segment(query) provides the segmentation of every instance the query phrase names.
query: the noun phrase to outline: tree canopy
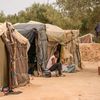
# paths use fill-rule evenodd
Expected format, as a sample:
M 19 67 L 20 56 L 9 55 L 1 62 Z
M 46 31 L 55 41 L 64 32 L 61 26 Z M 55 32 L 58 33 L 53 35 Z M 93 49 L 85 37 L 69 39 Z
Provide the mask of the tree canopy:
M 56 5 L 58 6 L 59 10 L 64 16 L 65 18 L 66 16 L 72 19 L 73 21 L 74 19 L 73 23 L 75 25 L 74 23 L 79 23 L 79 26 L 78 27 L 81 31 L 83 33 L 93 32 L 95 25 L 99 20 L 100 22 L 99 12 L 100 14 L 100 0 L 56 0 Z
M 10 15 L 5 16 L 5 15 L 2 10 L 0 13 L 0 22 L 9 21 L 13 23 L 23 22 L 27 22 L 31 20 L 36 21 L 42 22 L 43 23 L 47 23 L 54 24 L 64 29 L 80 29 L 81 35 L 91 32 L 94 32 L 95 24 L 96 26 L 97 22 L 100 22 L 100 0 L 56 0 L 56 3 L 52 5 L 48 4 L 36 4 L 38 3 L 31 4 L 33 5 L 29 7 L 24 10 L 20 11 L 16 14 Z
M 14 23 L 23 22 L 27 22 L 31 20 L 37 21 L 45 23 L 55 24 L 63 28 L 65 28 L 65 23 L 64 22 L 66 21 L 63 17 L 60 12 L 55 9 L 52 5 L 44 4 L 34 4 L 30 7 L 26 8 L 26 9 L 19 12 L 17 13 L 19 14 L 9 15 L 6 17 L 6 20 L 11 22 Z

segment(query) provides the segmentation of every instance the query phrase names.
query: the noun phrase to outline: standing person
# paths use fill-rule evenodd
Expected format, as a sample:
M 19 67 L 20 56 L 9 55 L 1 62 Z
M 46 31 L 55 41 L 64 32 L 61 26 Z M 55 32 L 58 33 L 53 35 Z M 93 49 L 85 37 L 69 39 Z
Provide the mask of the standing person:
M 54 53 L 50 58 L 47 64 L 47 69 L 51 71 L 51 72 L 54 71 L 58 71 L 59 76 L 63 75 L 62 74 L 62 67 L 61 63 L 57 63 L 58 58 L 59 56 L 59 52 L 58 51 L 54 52 Z
M 97 38 L 99 36 L 100 30 L 100 23 L 98 23 L 95 28 L 96 36 Z

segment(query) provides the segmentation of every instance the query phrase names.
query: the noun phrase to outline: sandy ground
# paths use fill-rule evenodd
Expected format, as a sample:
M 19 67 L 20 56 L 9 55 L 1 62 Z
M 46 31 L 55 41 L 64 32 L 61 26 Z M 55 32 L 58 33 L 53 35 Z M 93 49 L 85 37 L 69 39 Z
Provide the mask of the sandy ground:
M 84 70 L 76 73 L 68 74 L 67 73 L 65 77 L 61 77 L 43 78 L 34 78 L 34 80 L 31 80 L 31 84 L 27 86 L 15 89 L 16 92 L 19 92 L 19 94 L 14 94 L 6 96 L 0 97 L 0 100 L 100 100 L 100 75 L 99 77 L 97 68 L 98 70 L 99 63 L 95 62 L 97 63 L 90 62 L 92 63 L 86 62 L 83 63 L 84 67 Z

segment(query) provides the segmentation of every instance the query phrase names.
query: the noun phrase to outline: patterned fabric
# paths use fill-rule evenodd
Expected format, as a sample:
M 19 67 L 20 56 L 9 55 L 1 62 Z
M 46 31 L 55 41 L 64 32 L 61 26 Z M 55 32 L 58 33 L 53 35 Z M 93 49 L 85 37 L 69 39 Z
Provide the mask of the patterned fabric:
M 6 23 L 6 27 L 7 29 L 6 33 L 2 35 L 2 37 L 7 49 L 7 55 L 8 59 L 7 59 L 9 64 L 8 64 L 7 68 L 8 66 L 9 72 L 8 70 L 9 74 L 8 72 L 9 80 L 9 88 L 11 89 L 15 87 L 17 87 L 21 85 L 25 85 L 25 84 L 29 83 L 28 68 L 28 64 L 27 49 L 27 41 L 26 43 L 24 42 L 25 43 L 20 43 L 18 39 L 16 38 L 14 34 L 16 31 L 15 31 L 10 23 Z M 24 41 L 24 38 L 23 39 Z

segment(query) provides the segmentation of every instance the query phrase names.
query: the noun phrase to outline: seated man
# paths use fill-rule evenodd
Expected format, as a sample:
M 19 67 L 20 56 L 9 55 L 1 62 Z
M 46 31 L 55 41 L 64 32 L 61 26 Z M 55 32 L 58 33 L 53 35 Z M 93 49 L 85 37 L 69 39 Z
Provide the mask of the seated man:
M 47 64 L 47 69 L 51 71 L 51 72 L 54 71 L 58 71 L 59 76 L 63 75 L 62 74 L 62 67 L 61 63 L 57 63 L 57 60 L 59 56 L 59 52 L 57 51 L 53 53 L 55 54 L 51 56 Z

